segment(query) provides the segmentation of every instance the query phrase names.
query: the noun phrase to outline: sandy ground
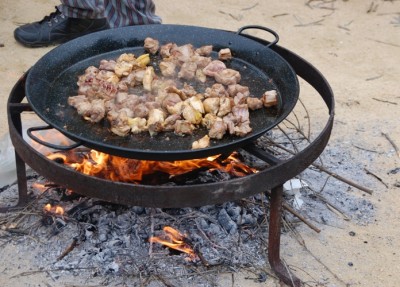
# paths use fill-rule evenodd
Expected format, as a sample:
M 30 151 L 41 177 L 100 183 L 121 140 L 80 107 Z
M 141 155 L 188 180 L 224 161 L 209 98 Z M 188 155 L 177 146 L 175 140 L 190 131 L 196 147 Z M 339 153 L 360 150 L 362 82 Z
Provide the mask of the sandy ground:
M 319 262 L 299 245 L 293 237 L 286 235 L 282 238 L 282 255 L 288 264 L 298 267 L 297 275 L 306 282 L 316 278 L 324 286 L 399 286 L 400 276 L 399 242 L 400 234 L 400 173 L 389 173 L 400 166 L 400 156 L 384 134 L 400 147 L 399 105 L 400 51 L 400 1 L 394 0 L 359 1 L 355 0 L 297 1 L 220 0 L 186 1 L 171 0 L 167 1 L 156 1 L 158 14 L 163 18 L 164 23 L 194 25 L 231 30 L 235 30 L 244 25 L 255 24 L 270 27 L 279 33 L 281 39 L 279 44 L 295 52 L 312 63 L 326 76 L 336 94 L 336 122 L 328 148 L 339 147 L 351 155 L 352 166 L 365 175 L 365 168 L 378 175 L 387 186 L 379 182 L 373 185 L 374 192 L 372 196 L 351 188 L 352 196 L 366 197 L 375 207 L 375 214 L 368 224 L 359 224 L 354 220 L 346 221 L 338 217 L 336 227 L 323 225 L 321 233 L 317 234 L 304 227 L 299 227 L 298 231 L 306 243 L 309 250 L 318 258 Z M 27 49 L 17 44 L 12 35 L 13 31 L 19 24 L 38 20 L 52 11 L 57 1 L 34 0 L 30 1 L 6 0 L 0 2 L 0 44 L 0 102 L 0 134 L 7 132 L 6 103 L 10 90 L 19 77 L 41 57 L 52 48 Z M 40 274 L 12 281 L 9 275 L 0 275 L 1 286 L 44 286 L 47 279 Z M 13 270 L 12 258 L 1 258 L 0 273 L 7 269 L 7 274 L 22 272 L 30 263 L 19 262 L 20 270 Z M 226 286 L 249 286 L 247 281 L 237 279 L 233 285 L 229 279 Z M 268 286 L 279 286 L 278 282 L 272 279 L 267 282 Z M 336 154 L 340 165 L 341 154 Z M 356 236 L 349 236 L 349 232 L 354 232 Z M 46 286 L 58 286 L 54 282 Z

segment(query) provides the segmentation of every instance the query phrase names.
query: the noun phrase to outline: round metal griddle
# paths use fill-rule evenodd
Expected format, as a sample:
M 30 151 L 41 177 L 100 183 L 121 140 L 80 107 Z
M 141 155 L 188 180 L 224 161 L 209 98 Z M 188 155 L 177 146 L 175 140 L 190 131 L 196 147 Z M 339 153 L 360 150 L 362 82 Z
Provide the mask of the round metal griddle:
M 58 130 L 79 144 L 104 152 L 123 157 L 152 160 L 178 160 L 200 158 L 222 153 L 228 153 L 251 142 L 281 122 L 293 109 L 298 99 L 299 87 L 296 75 L 292 68 L 280 55 L 264 45 L 240 34 L 214 29 L 190 26 L 172 25 L 146 25 L 127 27 L 103 31 L 87 35 L 64 44 L 54 49 L 41 58 L 31 69 L 27 77 L 25 91 L 27 99 L 32 108 L 49 126 Z M 128 52 L 138 55 L 145 53 L 143 46 L 145 37 L 151 37 L 160 41 L 160 45 L 173 42 L 179 45 L 191 44 L 195 47 L 206 45 L 213 45 L 213 58 L 221 48 L 231 48 L 234 59 L 226 63 L 228 67 L 238 70 L 242 77 L 240 84 L 249 87 L 252 95 L 259 97 L 267 90 L 276 89 L 279 96 L 279 103 L 277 107 L 269 109 L 262 109 L 250 112 L 250 120 L 253 131 L 244 137 L 226 136 L 221 140 L 212 140 L 210 147 L 191 151 L 192 142 L 204 136 L 207 132 L 204 128 L 200 128 L 191 136 L 182 137 L 170 132 L 164 132 L 152 137 L 148 133 L 144 133 L 122 137 L 112 134 L 106 120 L 95 124 L 86 121 L 79 116 L 74 108 L 67 104 L 68 97 L 77 94 L 78 88 L 76 84 L 78 77 L 89 65 L 98 66 L 101 59 L 116 59 L 120 54 Z M 200 86 L 195 88 L 200 92 L 205 88 Z

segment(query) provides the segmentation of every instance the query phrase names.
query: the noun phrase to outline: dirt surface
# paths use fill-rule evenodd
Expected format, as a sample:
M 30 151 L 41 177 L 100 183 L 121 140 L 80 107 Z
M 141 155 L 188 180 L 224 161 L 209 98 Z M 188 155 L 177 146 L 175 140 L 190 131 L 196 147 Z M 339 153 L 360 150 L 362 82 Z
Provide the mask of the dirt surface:
M 231 30 L 235 31 L 246 24 L 262 25 L 273 29 L 281 35 L 279 44 L 300 55 L 318 68 L 331 84 L 336 97 L 336 108 L 335 125 L 330 142 L 324 154 L 331 170 L 374 191 L 372 196 L 345 184 L 339 185 L 341 193 L 353 198 L 363 199 L 373 206 L 374 212 L 368 213 L 368 218 L 361 218 L 355 209 L 351 210 L 347 221 L 339 212 L 335 215 L 336 221 L 325 225 L 322 220 L 314 219 L 322 231 L 318 234 L 301 224 L 296 230 L 307 246 L 307 251 L 290 232 L 282 236 L 282 256 L 287 264 L 294 269 L 297 276 L 312 286 L 399 286 L 400 274 L 399 245 L 400 231 L 400 155 L 395 146 L 400 146 L 400 99 L 399 90 L 400 66 L 400 1 L 393 0 L 357 1 L 350 0 L 314 1 L 215 1 L 207 0 L 186 2 L 172 0 L 168 1 L 156 1 L 158 13 L 166 24 L 184 24 Z M 0 1 L 0 15 L 2 23 L 0 27 L 0 74 L 0 122 L 0 135 L 7 132 L 6 102 L 13 85 L 36 61 L 53 47 L 33 49 L 25 48 L 16 43 L 13 37 L 13 30 L 20 24 L 38 20 L 50 13 L 58 2 L 39 0 L 27 1 Z M 22 272 L 40 269 L 30 263 L 33 259 L 22 254 L 13 254 L 12 246 L 1 247 L 0 286 L 74 286 L 75 278 L 60 282 L 39 272 L 27 276 L 11 277 Z M 244 279 L 248 274 L 240 274 L 221 276 L 221 286 L 280 286 L 277 280 L 271 277 L 263 284 Z M 310 110 L 318 110 L 318 105 L 309 100 Z M 308 92 L 308 88 L 302 86 L 302 94 Z M 328 188 L 335 179 L 330 179 L 327 183 Z M 347 198 L 337 198 L 338 202 L 344 202 Z M 267 37 L 262 33 L 254 33 L 258 36 Z M 321 186 L 324 182 L 314 183 Z M 89 280 L 87 284 L 94 286 Z

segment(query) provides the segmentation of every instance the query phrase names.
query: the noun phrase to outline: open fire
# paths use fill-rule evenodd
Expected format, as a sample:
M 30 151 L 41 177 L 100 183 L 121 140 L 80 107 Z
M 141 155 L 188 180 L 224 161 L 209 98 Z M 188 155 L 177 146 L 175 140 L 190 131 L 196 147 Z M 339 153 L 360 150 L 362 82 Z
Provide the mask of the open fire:
M 182 234 L 177 230 L 169 226 L 165 226 L 163 229 L 164 233 L 163 236 L 157 237 L 151 237 L 149 240 L 150 243 L 158 243 L 168 247 L 175 250 L 188 254 L 187 260 L 192 261 L 196 259 L 197 257 L 193 249 L 190 245 L 188 240 L 186 236 Z
M 258 172 L 257 169 L 249 167 L 241 161 L 237 152 L 233 153 L 226 158 L 219 155 L 201 159 L 186 160 L 178 161 L 156 161 L 140 160 L 125 158 L 114 156 L 93 150 L 83 150 L 76 149 L 65 153 L 61 152 L 52 153 L 47 156 L 49 159 L 61 161 L 65 164 L 82 173 L 113 181 L 136 183 L 142 182 L 144 176 L 154 174 L 158 172 L 168 174 L 170 178 L 188 173 L 198 169 L 207 170 L 211 172 L 215 170 L 227 173 L 234 177 L 240 177 Z

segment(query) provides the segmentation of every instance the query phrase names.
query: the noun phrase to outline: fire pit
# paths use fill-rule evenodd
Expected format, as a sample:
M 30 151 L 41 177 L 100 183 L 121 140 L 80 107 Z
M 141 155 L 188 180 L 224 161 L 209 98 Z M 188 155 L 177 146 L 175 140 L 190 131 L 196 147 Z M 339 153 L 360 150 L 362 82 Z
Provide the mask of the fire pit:
M 26 75 L 17 82 L 9 97 L 8 106 L 8 115 L 10 134 L 16 153 L 16 159 L 19 194 L 19 202 L 16 207 L 24 206 L 28 201 L 25 163 L 33 169 L 48 179 L 69 189 L 79 194 L 104 200 L 112 203 L 150 207 L 179 207 L 200 206 L 225 202 L 240 199 L 271 190 L 271 204 L 268 249 L 269 262 L 279 278 L 289 285 L 300 286 L 300 280 L 295 277 L 285 268 L 280 259 L 279 251 L 280 245 L 280 224 L 282 208 L 282 184 L 299 174 L 315 161 L 322 152 L 328 141 L 332 129 L 334 114 L 334 103 L 333 94 L 328 83 L 320 73 L 310 64 L 295 54 L 274 44 L 271 49 L 287 61 L 297 74 L 315 88 L 323 99 L 329 110 L 329 119 L 324 128 L 317 138 L 301 151 L 289 159 L 281 160 L 270 153 L 258 147 L 252 138 L 240 147 L 244 150 L 256 157 L 268 163 L 269 167 L 258 172 L 230 180 L 203 184 L 174 186 L 162 185 L 158 186 L 126 183 L 101 179 L 83 174 L 55 161 L 49 159 L 37 151 L 23 139 L 22 134 L 21 113 L 33 110 L 30 105 L 22 102 L 26 95 L 24 87 Z M 249 36 L 242 36 L 267 46 L 267 41 Z M 227 149 L 228 152 L 239 147 L 233 146 Z M 8 210 L 4 207 L 1 211 Z

